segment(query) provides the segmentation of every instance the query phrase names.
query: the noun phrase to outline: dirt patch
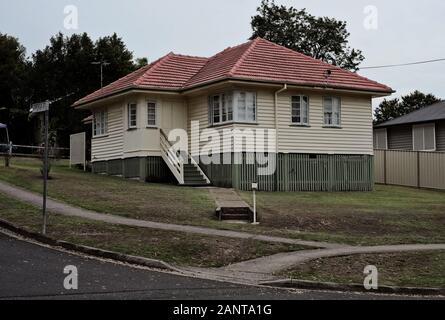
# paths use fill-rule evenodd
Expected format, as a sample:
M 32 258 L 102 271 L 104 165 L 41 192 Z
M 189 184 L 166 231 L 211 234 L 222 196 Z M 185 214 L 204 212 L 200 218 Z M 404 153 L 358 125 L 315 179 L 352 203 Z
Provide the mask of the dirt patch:
M 281 274 L 297 279 L 304 280 L 353 284 L 359 284 L 363 283 L 365 275 L 363 273 L 365 266 L 372 265 L 376 266 L 378 270 L 378 280 L 381 285 L 430 287 L 445 288 L 445 251 L 433 251 L 429 252 L 416 252 L 402 253 L 380 254 L 365 254 L 342 257 L 326 258 L 314 260 L 300 266 L 295 267 Z

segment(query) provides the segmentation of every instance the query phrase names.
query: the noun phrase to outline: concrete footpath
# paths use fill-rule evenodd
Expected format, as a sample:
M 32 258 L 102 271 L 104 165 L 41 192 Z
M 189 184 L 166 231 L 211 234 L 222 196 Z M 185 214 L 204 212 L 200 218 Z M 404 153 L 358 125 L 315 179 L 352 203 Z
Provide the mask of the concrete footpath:
M 250 239 L 268 242 L 282 243 L 300 245 L 317 248 L 315 249 L 284 253 L 280 253 L 234 264 L 225 267 L 212 269 L 186 268 L 183 272 L 220 280 L 234 280 L 245 283 L 258 283 L 277 279 L 273 274 L 308 261 L 320 258 L 368 253 L 386 253 L 395 252 L 445 250 L 445 244 L 412 244 L 369 246 L 351 246 L 333 243 L 319 242 L 253 234 L 249 233 L 208 228 L 146 221 L 99 213 L 72 206 L 49 198 L 47 204 L 48 210 L 62 215 L 71 216 L 114 224 L 162 230 L 199 234 L 210 236 L 244 239 Z M 40 195 L 0 182 L 0 192 L 18 200 L 40 207 L 42 199 Z
M 344 245 L 323 242 L 309 241 L 279 237 L 253 234 L 250 233 L 215 229 L 202 227 L 155 222 L 128 218 L 109 214 L 100 213 L 73 206 L 59 201 L 48 198 L 47 203 L 48 212 L 49 211 L 63 215 L 83 218 L 113 224 L 154 229 L 161 230 L 182 232 L 231 238 L 248 239 L 270 242 L 300 245 L 319 248 L 335 248 L 344 247 Z M 42 196 L 38 194 L 19 188 L 0 181 L 0 192 L 5 194 L 11 197 L 38 207 L 42 207 Z

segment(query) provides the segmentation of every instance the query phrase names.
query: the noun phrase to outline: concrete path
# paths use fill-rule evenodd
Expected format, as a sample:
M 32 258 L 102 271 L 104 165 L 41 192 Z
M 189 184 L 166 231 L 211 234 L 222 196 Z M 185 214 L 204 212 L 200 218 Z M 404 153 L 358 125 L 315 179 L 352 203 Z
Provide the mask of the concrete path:
M 209 190 L 210 194 L 214 199 L 218 209 L 225 208 L 250 208 L 250 206 L 243 200 L 241 198 L 233 189 L 220 188 L 211 187 Z
M 47 204 L 48 210 L 62 215 L 78 217 L 113 224 L 147 228 L 161 230 L 182 232 L 231 238 L 248 239 L 263 241 L 268 242 L 281 243 L 320 248 L 336 248 L 343 247 L 345 245 L 321 242 L 309 241 L 262 235 L 259 235 L 243 232 L 213 229 L 211 228 L 182 225 L 154 222 L 129 218 L 107 214 L 100 213 L 72 206 L 56 200 L 48 199 Z M 13 186 L 0 181 L 0 192 L 9 196 L 36 206 L 41 207 L 42 203 L 42 196 L 38 194 Z
M 331 257 L 370 253 L 382 253 L 430 251 L 437 250 L 445 250 L 445 244 L 426 244 L 424 245 L 390 245 L 357 247 L 347 247 L 331 249 L 311 250 L 307 250 L 285 253 L 280 253 L 255 259 L 233 264 L 225 267 L 209 269 L 199 268 L 190 268 L 186 270 L 193 274 L 197 274 L 213 279 L 220 280 L 235 281 L 243 283 L 257 284 L 282 278 L 273 274 L 289 269 L 289 268 L 315 259 Z
M 162 223 L 133 219 L 112 215 L 99 213 L 72 206 L 49 198 L 47 204 L 49 211 L 68 216 L 72 216 L 114 224 L 131 226 L 170 231 L 174 231 L 222 237 L 245 239 L 309 246 L 324 249 L 308 250 L 277 254 L 234 264 L 221 268 L 208 269 L 194 268 L 183 269 L 185 274 L 205 276 L 210 279 L 236 281 L 240 283 L 255 284 L 278 279 L 273 274 L 308 261 L 320 258 L 368 253 L 384 253 L 416 251 L 445 250 L 445 244 L 393 245 L 371 246 L 362 247 L 312 241 L 307 241 L 286 238 L 252 234 L 248 233 L 191 226 Z M 0 192 L 24 202 L 40 207 L 42 199 L 40 195 L 0 182 Z

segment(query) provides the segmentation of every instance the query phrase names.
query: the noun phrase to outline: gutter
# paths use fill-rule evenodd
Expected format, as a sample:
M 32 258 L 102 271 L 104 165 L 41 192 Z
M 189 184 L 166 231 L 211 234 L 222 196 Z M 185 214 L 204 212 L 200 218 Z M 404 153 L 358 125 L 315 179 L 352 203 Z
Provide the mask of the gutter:
M 146 92 L 155 92 L 180 95 L 185 94 L 192 94 L 196 91 L 200 90 L 204 90 L 213 85 L 225 82 L 234 83 L 251 83 L 257 85 L 277 85 L 282 84 L 278 81 L 266 80 L 256 80 L 241 78 L 235 78 L 230 78 L 220 79 L 185 88 L 172 88 L 164 89 L 157 87 L 152 87 L 142 88 L 131 86 L 112 92 L 104 96 L 100 96 L 89 101 L 77 104 L 75 103 L 71 106 L 77 109 L 85 108 L 92 103 L 99 101 L 105 98 L 110 98 L 125 93 L 133 91 Z M 328 88 L 322 87 L 318 84 L 312 84 L 308 83 L 306 84 L 289 84 L 293 88 L 299 89 L 320 90 L 328 90 L 346 92 L 361 94 L 369 94 L 375 97 L 384 97 L 396 92 L 395 90 L 388 91 L 370 90 L 366 90 L 365 88 L 361 88 L 334 86 Z

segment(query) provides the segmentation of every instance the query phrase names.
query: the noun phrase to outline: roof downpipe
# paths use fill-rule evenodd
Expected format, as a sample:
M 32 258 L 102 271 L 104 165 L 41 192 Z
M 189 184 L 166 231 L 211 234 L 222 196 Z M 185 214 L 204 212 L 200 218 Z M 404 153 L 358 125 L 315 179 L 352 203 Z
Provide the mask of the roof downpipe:
M 279 139 L 279 133 L 278 114 L 278 95 L 288 89 L 287 84 L 284 84 L 282 88 L 275 92 L 274 97 L 274 110 L 275 130 L 275 134 L 276 154 L 280 153 L 279 152 L 279 143 L 278 145 Z

